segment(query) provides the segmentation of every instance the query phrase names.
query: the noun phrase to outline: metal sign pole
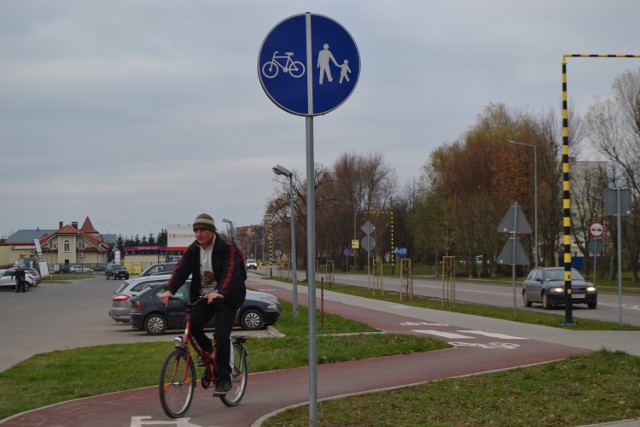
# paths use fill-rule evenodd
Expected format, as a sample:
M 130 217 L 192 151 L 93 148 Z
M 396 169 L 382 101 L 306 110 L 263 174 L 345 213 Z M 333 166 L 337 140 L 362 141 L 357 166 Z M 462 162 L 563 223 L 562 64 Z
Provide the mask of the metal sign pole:
M 513 306 L 514 320 L 517 320 L 517 308 L 516 289 L 515 285 L 516 277 L 516 246 L 515 239 L 516 241 L 517 223 L 517 215 L 519 207 L 517 201 L 514 204 L 514 215 L 513 222 L 514 220 L 514 225 L 511 238 L 513 239 L 512 256 L 512 278 L 513 300 Z
M 619 314 L 619 322 L 621 325 L 623 321 L 622 316 L 622 264 L 621 257 L 622 253 L 621 238 L 621 220 L 622 212 L 621 205 L 620 188 L 616 188 L 616 200 L 617 222 L 617 259 L 618 281 L 618 292 Z
M 316 334 L 316 290 L 315 281 L 316 277 L 315 256 L 315 178 L 314 159 L 313 136 L 313 116 L 307 116 L 306 120 L 307 170 L 307 249 L 308 309 L 309 354 L 309 426 L 317 426 L 317 367 Z

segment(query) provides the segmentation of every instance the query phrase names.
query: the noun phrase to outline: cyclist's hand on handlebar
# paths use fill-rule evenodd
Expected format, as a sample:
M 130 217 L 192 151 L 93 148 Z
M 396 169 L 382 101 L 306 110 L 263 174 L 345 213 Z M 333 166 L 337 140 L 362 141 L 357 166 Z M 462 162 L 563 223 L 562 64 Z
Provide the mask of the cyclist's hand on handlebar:
M 170 291 L 168 290 L 166 291 L 160 295 L 160 299 L 163 304 L 163 305 L 168 306 L 169 298 L 170 300 L 172 296 L 173 298 L 173 293 Z
M 224 295 L 216 292 L 213 292 L 206 295 L 206 296 L 208 303 L 209 304 L 210 304 L 216 299 L 224 299 Z

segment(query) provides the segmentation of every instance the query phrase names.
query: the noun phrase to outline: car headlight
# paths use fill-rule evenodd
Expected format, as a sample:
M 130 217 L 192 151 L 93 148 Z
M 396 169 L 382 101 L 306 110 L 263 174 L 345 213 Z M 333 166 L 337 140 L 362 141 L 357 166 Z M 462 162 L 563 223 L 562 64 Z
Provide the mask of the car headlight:
M 266 311 L 271 312 L 278 312 L 279 310 L 279 306 L 276 304 L 271 303 L 267 306 Z
M 596 287 L 594 286 L 590 286 L 586 288 L 587 292 L 596 292 Z
M 560 287 L 554 287 L 549 289 L 549 292 L 556 293 L 564 293 L 564 288 Z

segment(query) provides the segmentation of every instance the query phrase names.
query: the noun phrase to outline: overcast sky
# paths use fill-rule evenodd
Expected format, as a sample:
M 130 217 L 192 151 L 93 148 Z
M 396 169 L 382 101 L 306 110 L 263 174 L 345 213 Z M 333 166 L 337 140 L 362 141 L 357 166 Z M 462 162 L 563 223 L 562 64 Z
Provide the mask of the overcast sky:
M 458 0 L 328 0 L 324 1 L 246 0 L 220 1 L 164 0 L 0 0 L 0 199 L 0 238 L 21 229 L 52 228 L 90 217 L 97 231 L 127 236 L 156 234 L 169 224 L 189 224 L 198 213 L 211 212 L 220 228 L 225 217 L 239 226 L 260 223 L 266 200 L 278 186 L 271 169 L 276 164 L 306 175 L 305 118 L 281 111 L 263 92 L 257 73 L 258 54 L 264 38 L 282 19 L 308 11 L 334 19 L 349 31 L 359 48 L 361 70 L 358 83 L 350 98 L 336 110 L 314 119 L 314 161 L 330 167 L 341 153 L 382 153 L 388 165 L 396 171 L 402 185 L 416 178 L 433 149 L 461 137 L 490 102 L 538 114 L 555 110 L 560 127 L 562 54 L 640 54 L 640 3 L 636 0 Z M 579 113 L 599 97 L 608 96 L 613 79 L 626 70 L 640 68 L 640 59 L 568 59 L 568 94 Z

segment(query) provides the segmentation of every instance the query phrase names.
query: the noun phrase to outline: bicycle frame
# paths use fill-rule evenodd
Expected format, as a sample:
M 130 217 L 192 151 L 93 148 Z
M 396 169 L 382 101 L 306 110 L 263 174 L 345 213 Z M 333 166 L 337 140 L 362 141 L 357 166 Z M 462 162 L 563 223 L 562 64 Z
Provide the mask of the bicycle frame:
M 203 297 L 199 297 L 195 303 L 186 303 L 187 309 L 185 316 L 185 325 L 184 336 L 178 336 L 174 338 L 175 347 L 184 350 L 187 358 L 191 359 L 191 349 L 192 347 L 202 359 L 205 365 L 205 372 L 202 377 L 203 387 L 208 388 L 210 384 L 215 382 L 215 362 L 217 350 L 215 347 L 213 357 L 199 346 L 191 332 L 191 322 L 190 318 L 191 314 L 191 307 L 199 302 Z M 185 371 L 187 368 L 185 365 Z M 205 387 L 205 381 L 207 382 Z
M 161 404 L 164 411 L 169 417 L 176 418 L 184 416 L 188 410 L 192 400 L 197 380 L 193 360 L 191 356 L 191 347 L 199 354 L 205 364 L 205 369 L 201 377 L 201 384 L 204 389 L 208 389 L 215 381 L 215 372 L 217 349 L 214 345 L 214 351 L 212 356 L 198 345 L 191 331 L 191 307 L 198 303 L 203 297 L 199 297 L 195 303 L 184 302 L 186 307 L 184 336 L 178 336 L 174 338 L 175 348 L 165 359 L 161 372 L 159 384 L 159 391 Z M 246 357 L 247 353 L 243 346 L 246 341 L 246 337 L 235 337 L 230 341 L 231 349 L 230 360 L 232 371 L 232 388 L 227 394 L 217 395 L 226 406 L 235 406 L 239 404 L 246 389 L 248 374 Z
M 277 55 L 279 51 L 275 51 L 272 58 L 272 62 L 278 65 L 283 69 L 287 69 L 291 63 L 293 63 L 292 57 L 292 53 L 286 53 L 283 55 Z M 276 59 L 286 59 L 285 65 L 284 66 Z

